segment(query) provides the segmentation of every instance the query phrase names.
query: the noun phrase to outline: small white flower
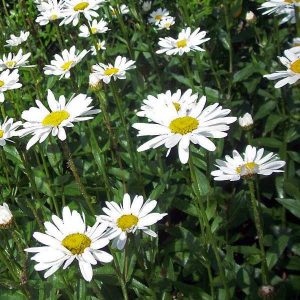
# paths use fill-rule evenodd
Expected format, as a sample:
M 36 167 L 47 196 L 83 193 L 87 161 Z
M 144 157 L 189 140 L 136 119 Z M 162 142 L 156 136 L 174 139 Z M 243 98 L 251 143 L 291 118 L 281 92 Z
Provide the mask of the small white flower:
M 110 6 L 110 9 L 112 17 L 116 17 L 118 13 L 122 15 L 125 15 L 129 13 L 129 9 L 127 5 L 123 4 L 118 8 L 119 9 L 112 7 L 114 6 Z
M 292 44 L 291 43 L 292 48 L 289 49 L 289 50 L 297 55 L 300 54 L 300 38 L 294 38 Z
M 254 122 L 253 123 L 253 119 L 251 115 L 252 114 L 246 113 L 245 113 L 243 117 L 239 117 L 238 121 L 240 126 L 245 129 L 251 128 Z
M 36 271 L 42 271 L 47 270 L 43 276 L 47 278 L 58 270 L 62 265 L 65 270 L 76 258 L 79 264 L 79 267 L 83 277 L 87 281 L 91 281 L 93 276 L 92 265 L 96 265 L 98 261 L 102 263 L 110 263 L 113 259 L 112 255 L 100 249 L 109 244 L 109 239 L 105 236 L 106 224 L 100 224 L 97 222 L 91 227 L 87 226 L 85 222 L 85 216 L 80 214 L 73 209 L 72 213 L 68 207 L 64 207 L 62 213 L 62 219 L 55 215 L 52 215 L 52 222 L 45 222 L 44 225 L 46 229 L 46 233 L 36 232 L 32 236 L 44 246 L 40 247 L 34 247 L 25 249 L 26 252 L 37 253 L 30 259 L 38 263 L 34 267 Z
M 27 41 L 28 38 L 30 34 L 29 32 L 25 32 L 21 31 L 20 34 L 20 36 L 18 37 L 12 34 L 10 35 L 10 39 L 6 40 L 6 43 L 8 43 L 4 46 L 8 47 L 9 46 L 14 47 L 19 45 L 26 41 Z
M 26 65 L 28 61 L 27 62 L 28 59 L 31 55 L 31 53 L 28 53 L 23 55 L 23 53 L 22 49 L 19 49 L 18 53 L 16 55 L 12 53 L 8 53 L 7 57 L 4 53 L 2 60 L 1 58 L 0 61 L 0 70 L 9 69 L 20 68 L 18 67 L 24 66 Z M 31 66 L 26 66 L 29 67 Z
M 95 74 L 91 73 L 89 76 L 89 87 L 93 90 L 97 91 L 101 86 L 101 81 Z
M 174 18 L 170 16 L 171 17 L 167 17 L 161 20 L 161 21 L 158 25 L 158 30 L 164 29 L 169 30 L 170 30 L 171 26 L 175 24 L 175 18 Z
M 108 24 L 107 22 L 102 19 L 98 22 L 95 18 L 91 23 L 89 21 L 89 24 L 91 31 L 93 34 L 104 33 L 109 30 L 107 26 Z M 79 35 L 80 37 L 84 37 L 86 38 L 90 36 L 90 31 L 87 25 L 81 25 L 79 28 L 80 32 Z
M 151 1 L 144 1 L 142 4 L 142 8 L 144 12 L 147 12 L 151 9 L 152 3 Z
M 169 11 L 166 9 L 159 8 L 151 13 L 149 18 L 148 19 L 149 23 L 157 25 L 161 22 L 160 21 L 169 16 Z
M 66 49 L 63 50 L 61 55 L 56 54 L 54 57 L 55 59 L 51 61 L 51 65 L 46 65 L 44 68 L 44 73 L 47 75 L 51 75 L 60 76 L 60 79 L 64 77 L 68 79 L 69 77 L 70 79 L 70 69 L 77 65 L 84 57 L 88 52 L 87 50 L 83 50 L 80 54 L 76 49 L 75 46 L 72 46 L 69 51 Z
M 39 10 L 40 14 L 36 19 L 36 22 L 40 24 L 42 26 L 46 25 L 50 22 L 52 22 L 62 18 L 62 2 L 58 2 L 57 0 L 50 0 L 46 1 L 42 1 L 40 5 L 37 6 L 38 10 Z
M 97 64 L 92 66 L 92 71 L 99 79 L 103 80 L 104 83 L 108 84 L 111 80 L 112 77 L 115 81 L 118 79 L 126 79 L 126 71 L 132 69 L 136 68 L 135 63 L 135 61 L 129 60 L 128 61 L 126 57 L 118 56 L 115 61 L 114 65 L 110 64 L 106 65 L 102 63 Z
M 150 226 L 156 223 L 168 214 L 164 213 L 163 214 L 157 213 L 151 213 L 156 206 L 158 201 L 148 199 L 144 204 L 143 196 L 135 196 L 132 202 L 129 194 L 125 194 L 123 198 L 123 205 L 119 205 L 115 202 L 105 202 L 107 207 L 102 208 L 103 212 L 107 215 L 101 215 L 96 218 L 101 222 L 108 225 L 107 226 L 111 228 L 107 233 L 110 239 L 114 239 L 112 245 L 115 248 L 122 250 L 126 243 L 129 232 L 134 234 L 137 230 L 141 230 L 145 233 L 153 237 L 157 237 L 156 233 L 148 228 Z
M 6 145 L 6 141 L 13 142 L 9 139 L 20 134 L 15 130 L 19 129 L 17 128 L 21 126 L 22 122 L 18 121 L 14 123 L 12 118 L 9 118 L 8 121 L 6 117 L 2 125 L 0 121 L 0 146 L 2 146 Z
M 94 45 L 93 47 L 92 45 L 91 50 L 91 54 L 93 55 L 97 55 L 97 52 L 101 50 L 105 50 L 106 49 L 105 45 L 105 41 L 102 41 L 98 40 L 97 45 L 97 50 Z
M 5 203 L 2 204 L 4 205 L 0 205 L 0 228 L 5 228 L 10 226 L 13 220 L 13 216 L 10 210 L 8 205 Z
M 159 54 L 164 53 L 168 55 L 174 55 L 179 54 L 180 56 L 187 52 L 194 51 L 206 51 L 198 46 L 211 38 L 205 38 L 207 31 L 200 31 L 200 28 L 198 28 L 193 32 L 191 34 L 191 27 L 182 30 L 179 34 L 177 39 L 169 37 L 164 38 L 160 38 L 158 44 L 162 48 L 155 52 Z
M 66 139 L 66 132 L 64 127 L 73 127 L 75 122 L 79 122 L 89 120 L 94 118 L 92 115 L 99 113 L 100 109 L 95 109 L 91 106 L 92 98 L 84 94 L 77 95 L 71 98 L 67 104 L 64 94 L 60 96 L 58 102 L 55 98 L 51 90 L 48 90 L 47 100 L 51 111 L 49 111 L 39 100 L 35 100 L 38 107 L 32 107 L 22 113 L 22 118 L 26 121 L 23 125 L 24 129 L 20 130 L 18 134 L 22 137 L 30 134 L 34 135 L 29 141 L 26 148 L 27 150 L 37 142 L 42 143 L 49 135 L 56 136 L 62 141 Z
M 278 12 L 280 13 L 283 9 L 292 7 L 292 1 L 280 0 L 271 0 L 263 3 L 259 9 L 265 9 L 265 12 L 264 10 L 263 15 L 267 14 L 278 13 Z
M 280 61 L 287 69 L 286 71 L 277 71 L 274 73 L 266 75 L 264 75 L 264 77 L 270 80 L 274 80 L 281 79 L 275 84 L 275 88 L 280 88 L 285 85 L 288 84 L 292 85 L 293 84 L 297 82 L 300 78 L 300 53 L 293 53 L 295 52 L 289 50 L 285 50 L 284 53 L 285 57 L 278 57 Z
M 246 14 L 246 20 L 248 23 L 252 23 L 255 22 L 256 18 L 255 14 L 251 11 L 248 11 Z
M 19 88 L 23 86 L 21 85 L 23 84 L 19 83 L 19 74 L 17 69 L 11 71 L 8 69 L 7 69 L 1 73 L 0 74 L 0 103 L 4 102 L 5 98 L 4 96 L 4 92 L 8 90 L 18 89 Z
M 257 150 L 255 147 L 248 145 L 242 157 L 235 149 L 233 152 L 233 156 L 231 157 L 228 155 L 225 156 L 226 161 L 220 160 L 216 160 L 216 166 L 220 169 L 215 171 L 211 172 L 211 175 L 214 176 L 214 180 L 219 181 L 229 180 L 230 181 L 236 181 L 242 178 L 250 178 L 258 174 L 267 176 L 273 174 L 271 173 L 283 172 L 283 170 L 278 170 L 285 165 L 285 161 L 279 160 L 277 156 L 274 154 L 272 152 L 264 156 L 264 149 L 262 148 Z

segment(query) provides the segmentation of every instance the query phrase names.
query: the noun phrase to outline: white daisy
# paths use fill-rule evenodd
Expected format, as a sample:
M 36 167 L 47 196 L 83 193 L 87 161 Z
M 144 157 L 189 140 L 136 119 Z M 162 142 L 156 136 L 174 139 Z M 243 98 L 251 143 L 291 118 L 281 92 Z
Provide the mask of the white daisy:
M 80 215 L 75 209 L 71 212 L 68 207 L 64 207 L 62 213 L 62 219 L 55 215 L 52 215 L 52 222 L 45 222 L 44 225 L 46 229 L 46 233 L 36 232 L 32 235 L 36 240 L 45 246 L 35 247 L 25 249 L 26 252 L 37 253 L 30 259 L 37 262 L 35 266 L 35 271 L 42 271 L 47 270 L 44 275 L 45 278 L 49 277 L 63 265 L 64 270 L 77 258 L 83 278 L 87 281 L 91 281 L 93 276 L 92 265 L 96 265 L 98 261 L 102 263 L 110 263 L 113 259 L 112 255 L 100 249 L 108 245 L 109 239 L 105 236 L 106 224 L 100 224 L 97 222 L 91 227 L 87 226 L 85 222 L 85 218 L 84 214 Z
M 280 88 L 285 85 L 288 84 L 292 85 L 293 84 L 297 82 L 300 78 L 300 53 L 293 53 L 295 52 L 289 50 L 285 50 L 284 53 L 285 57 L 278 57 L 280 61 L 287 69 L 286 71 L 277 71 L 274 73 L 266 75 L 264 75 L 264 77 L 270 80 L 274 80 L 281 79 L 275 84 L 275 88 Z
M 170 30 L 171 26 L 175 24 L 175 18 L 170 16 L 171 17 L 167 17 L 161 20 L 162 21 L 158 23 L 158 30 L 167 29 L 165 30 Z
M 91 21 L 93 22 L 89 22 L 89 24 L 91 31 L 93 34 L 104 33 L 109 30 L 107 26 L 108 24 L 107 22 L 102 19 L 99 22 L 95 19 Z M 90 31 L 87 25 L 81 25 L 79 28 L 80 32 L 79 35 L 80 37 L 84 37 L 86 38 L 90 36 Z
M 23 50 L 21 49 L 20 48 L 18 52 L 16 55 L 12 53 L 8 53 L 7 57 L 4 53 L 2 60 L 1 58 L 0 61 L 0 70 L 9 69 L 19 68 L 20 67 L 25 65 L 28 61 L 27 62 L 28 59 L 31 55 L 31 53 L 28 53 L 23 55 Z
M 15 136 L 18 136 L 18 132 L 15 131 L 21 126 L 22 122 L 18 121 L 14 123 L 12 118 L 9 118 L 8 121 L 6 117 L 2 125 L 0 121 L 0 146 L 2 146 L 6 145 L 6 141 L 8 141 L 13 142 L 9 139 Z
M 84 94 L 77 95 L 71 98 L 66 105 L 66 101 L 65 96 L 61 95 L 58 101 L 55 98 L 51 90 L 48 90 L 47 100 L 51 111 L 49 111 L 39 100 L 35 100 L 38 107 L 32 107 L 22 113 L 22 118 L 27 121 L 23 125 L 24 129 L 19 131 L 19 135 L 23 137 L 31 133 L 33 136 L 29 141 L 26 148 L 27 150 L 39 141 L 41 143 L 51 134 L 58 137 L 62 141 L 66 139 L 66 132 L 64 127 L 73 127 L 75 122 L 85 121 L 94 118 L 91 115 L 99 113 L 100 109 L 95 109 L 91 106 L 92 98 Z
M 164 38 L 160 38 L 158 44 L 162 48 L 155 52 L 159 54 L 164 53 L 168 55 L 175 55 L 177 54 L 182 55 L 187 52 L 194 51 L 206 51 L 199 46 L 199 45 L 211 39 L 209 38 L 204 38 L 206 35 L 206 31 L 200 31 L 200 28 L 197 28 L 192 34 L 190 27 L 182 30 L 179 34 L 177 39 L 169 37 Z
M 258 9 L 264 9 L 263 15 L 268 14 L 277 13 L 283 11 L 281 10 L 292 6 L 292 0 L 271 0 L 263 3 Z
M 149 18 L 148 19 L 149 23 L 157 25 L 159 24 L 161 20 L 169 16 L 169 11 L 166 9 L 159 8 L 151 13 Z
M 21 31 L 20 34 L 20 36 L 18 37 L 12 34 L 10 35 L 10 39 L 6 40 L 6 43 L 8 43 L 4 46 L 8 47 L 9 46 L 14 47 L 19 45 L 26 41 L 27 41 L 28 38 L 30 34 L 29 32 L 25 32 Z
M 220 160 L 216 160 L 216 166 L 220 169 L 215 171 L 211 172 L 211 175 L 214 176 L 214 180 L 219 181 L 227 180 L 234 181 L 240 180 L 242 178 L 251 178 L 257 174 L 266 176 L 273 174 L 271 173 L 283 172 L 283 170 L 278 170 L 285 165 L 285 161 L 279 160 L 277 156 L 274 154 L 272 152 L 264 156 L 264 149 L 262 148 L 257 150 L 255 147 L 248 145 L 242 157 L 235 149 L 233 152 L 233 156 L 231 157 L 228 155 L 225 156 L 226 161 Z
M 247 113 L 245 113 L 243 117 L 239 117 L 238 121 L 240 126 L 245 129 L 249 129 L 252 128 L 254 122 L 252 117 L 251 114 Z
M 8 90 L 18 89 L 18 88 L 22 87 L 22 85 L 19 81 L 19 74 L 17 69 L 10 71 L 8 68 L 1 73 L 0 74 L 0 103 L 4 102 L 5 98 L 4 96 L 4 92 Z
M 37 7 L 40 13 L 40 15 L 36 18 L 36 22 L 43 26 L 51 22 L 55 21 L 62 18 L 62 7 L 63 3 L 62 1 L 52 0 L 47 0 L 49 1 L 44 1 L 39 5 Z
M 105 41 L 98 40 L 97 45 L 97 50 L 94 45 L 93 47 L 92 45 L 91 50 L 91 54 L 93 55 L 97 55 L 97 52 L 101 50 L 105 50 L 106 49 L 105 45 Z
M 0 229 L 9 227 L 12 223 L 13 219 L 13 216 L 10 210 L 8 205 L 5 203 L 2 204 L 4 205 L 0 205 Z
M 152 3 L 151 1 L 143 1 L 142 6 L 143 11 L 146 12 L 147 12 L 151 9 Z
M 100 79 L 107 84 L 111 81 L 111 77 L 115 80 L 120 79 L 126 79 L 126 71 L 132 69 L 136 68 L 135 63 L 135 61 L 131 60 L 127 60 L 127 58 L 125 57 L 118 56 L 115 61 L 114 65 L 110 64 L 106 65 L 102 63 L 97 64 L 92 66 L 92 72 Z
M 113 7 L 114 6 L 110 6 L 110 9 L 112 17 L 116 17 L 117 15 L 118 14 L 125 15 L 129 13 L 129 9 L 127 5 L 123 4 L 119 6 L 118 9 Z
M 126 243 L 127 237 L 130 232 L 134 234 L 137 230 L 141 230 L 145 233 L 153 237 L 157 237 L 156 233 L 150 229 L 148 227 L 156 223 L 168 214 L 164 213 L 163 214 L 157 213 L 151 213 L 156 206 L 158 201 L 148 199 L 144 204 L 143 196 L 135 196 L 132 202 L 129 194 L 125 194 L 123 198 L 123 205 L 119 205 L 115 202 L 105 202 L 107 207 L 101 208 L 106 215 L 101 215 L 97 217 L 98 221 L 102 222 L 111 228 L 107 233 L 110 239 L 113 239 L 112 247 L 122 250 Z
M 210 105 L 204 109 L 206 98 L 204 95 L 200 100 L 193 105 L 191 109 L 186 106 L 182 105 L 181 109 L 177 111 L 176 106 L 172 103 L 166 103 L 166 105 L 159 105 L 152 114 L 147 114 L 147 118 L 154 123 L 136 123 L 132 126 L 139 131 L 137 136 L 156 136 L 138 148 L 137 151 L 143 151 L 163 145 L 168 149 L 167 156 L 172 148 L 178 144 L 178 152 L 180 161 L 184 164 L 188 162 L 189 156 L 189 148 L 190 142 L 201 146 L 209 151 L 213 151 L 217 148 L 209 138 L 222 138 L 228 135 L 226 131 L 230 129 L 228 125 L 236 121 L 236 117 L 225 117 L 230 113 L 230 109 L 224 109 L 217 103 Z
M 82 52 L 76 51 L 76 50 L 75 46 L 72 46 L 68 52 L 67 48 L 62 51 L 61 55 L 56 54 L 54 57 L 55 59 L 51 61 L 51 65 L 46 65 L 44 68 L 44 73 L 47 75 L 51 75 L 60 76 L 60 80 L 63 77 L 68 78 L 66 79 L 70 78 L 70 69 L 77 65 L 83 58 L 88 52 L 87 50 L 83 50 Z
M 86 1 L 78 0 L 65 0 L 64 4 L 64 8 L 62 12 L 64 18 L 60 25 L 72 23 L 75 27 L 78 23 L 80 18 L 80 14 L 83 14 L 86 19 L 90 21 L 94 18 L 98 17 L 98 13 L 96 11 L 100 8 L 100 4 L 104 3 L 107 0 L 84 0 Z
M 279 23 L 279 25 L 281 25 L 287 22 L 294 24 L 296 23 L 295 10 L 293 7 L 291 8 L 287 8 L 283 9 L 279 12 L 276 14 L 279 16 L 284 16 L 284 17 Z

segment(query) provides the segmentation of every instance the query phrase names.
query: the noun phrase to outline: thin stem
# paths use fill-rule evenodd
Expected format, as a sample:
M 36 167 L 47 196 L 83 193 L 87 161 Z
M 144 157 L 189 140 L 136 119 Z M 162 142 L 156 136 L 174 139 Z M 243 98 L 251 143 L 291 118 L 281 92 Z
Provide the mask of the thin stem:
M 296 5 L 294 5 L 295 14 L 296 22 L 297 37 L 300 37 L 300 7 Z
M 261 218 L 258 209 L 257 205 L 257 201 L 255 197 L 255 193 L 254 182 L 251 180 L 249 180 L 248 183 L 249 190 L 251 198 L 251 202 L 253 211 L 255 224 L 258 236 L 259 242 L 260 252 L 262 264 L 262 271 L 261 269 L 262 277 L 262 281 L 264 285 L 268 284 L 268 268 L 267 264 L 265 251 L 263 241 L 263 230 L 261 222 Z
M 6 17 L 9 18 L 10 17 L 9 13 L 7 9 L 5 0 L 2 0 L 2 3 Z

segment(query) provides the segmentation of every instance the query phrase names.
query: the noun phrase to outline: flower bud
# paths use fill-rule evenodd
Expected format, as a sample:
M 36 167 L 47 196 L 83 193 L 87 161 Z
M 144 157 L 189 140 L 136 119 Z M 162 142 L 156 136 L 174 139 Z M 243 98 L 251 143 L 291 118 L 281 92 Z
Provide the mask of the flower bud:
M 243 117 L 239 117 L 238 122 L 239 120 L 239 124 L 243 129 L 248 130 L 252 128 L 253 126 L 253 122 L 254 124 L 252 117 L 249 113 L 245 113 Z
M 89 88 L 93 91 L 98 91 L 100 90 L 102 86 L 102 82 L 101 81 L 97 76 L 97 75 L 92 73 L 92 74 L 89 75 Z
M 248 11 L 246 15 L 246 19 L 247 23 L 254 23 L 256 21 L 256 17 L 255 15 L 252 11 Z
M 7 204 L 5 203 L 2 204 L 4 205 L 0 205 L 0 228 L 5 228 L 9 227 L 12 223 L 13 220 L 13 216 Z
M 148 12 L 151 8 L 152 3 L 150 2 L 152 1 L 145 1 L 144 3 L 143 1 L 142 8 L 144 12 Z
M 273 286 L 269 285 L 264 285 L 259 288 L 258 295 L 263 299 L 271 299 L 273 298 L 275 294 L 275 290 Z

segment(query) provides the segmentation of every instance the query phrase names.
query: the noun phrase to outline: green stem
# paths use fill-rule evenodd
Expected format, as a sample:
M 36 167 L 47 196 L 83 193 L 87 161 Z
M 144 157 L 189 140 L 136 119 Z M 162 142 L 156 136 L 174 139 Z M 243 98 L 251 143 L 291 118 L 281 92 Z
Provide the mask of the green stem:
M 296 5 L 294 5 L 295 14 L 296 22 L 297 37 L 300 37 L 300 7 Z
M 6 4 L 5 0 L 2 0 L 2 3 L 6 17 L 9 19 L 10 16 L 6 6 Z

